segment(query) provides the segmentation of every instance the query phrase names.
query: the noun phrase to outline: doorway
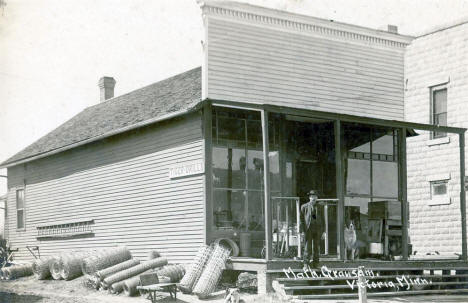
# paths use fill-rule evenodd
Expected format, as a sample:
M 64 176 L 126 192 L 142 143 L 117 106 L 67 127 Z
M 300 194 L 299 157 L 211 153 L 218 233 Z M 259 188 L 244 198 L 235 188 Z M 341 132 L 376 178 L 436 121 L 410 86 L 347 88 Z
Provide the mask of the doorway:
M 281 164 L 283 168 L 281 193 L 281 197 L 275 197 L 273 214 L 274 240 L 290 239 L 282 234 L 287 233 L 289 229 L 297 231 L 299 222 L 298 217 L 300 206 L 308 201 L 307 193 L 311 190 L 318 191 L 319 197 L 318 213 L 323 218 L 325 235 L 321 241 L 320 250 L 321 255 L 333 257 L 337 256 L 337 246 L 338 242 L 337 231 L 337 206 L 334 127 L 334 121 L 306 117 L 285 115 L 282 119 L 274 121 L 283 125 L 279 128 L 283 129 L 280 152 Z M 288 229 L 283 226 L 285 221 L 295 224 Z M 290 200 L 282 197 L 297 197 L 296 201 Z M 281 254 L 281 249 L 278 257 L 288 257 Z M 296 242 L 291 238 L 288 244 Z M 283 247 L 280 243 L 277 247 Z M 288 213 L 289 217 L 284 215 Z

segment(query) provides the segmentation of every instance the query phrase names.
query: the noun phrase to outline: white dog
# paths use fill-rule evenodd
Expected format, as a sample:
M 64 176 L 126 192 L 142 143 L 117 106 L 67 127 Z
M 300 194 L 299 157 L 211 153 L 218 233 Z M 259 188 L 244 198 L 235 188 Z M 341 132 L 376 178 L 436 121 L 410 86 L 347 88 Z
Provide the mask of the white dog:
M 351 252 L 351 260 L 354 260 L 356 254 L 358 254 L 358 250 L 359 250 L 356 244 L 357 242 L 357 237 L 355 227 L 353 221 L 351 221 L 349 225 L 349 227 L 345 227 L 344 233 L 345 249 L 345 259 L 347 259 L 348 250 L 352 251 Z

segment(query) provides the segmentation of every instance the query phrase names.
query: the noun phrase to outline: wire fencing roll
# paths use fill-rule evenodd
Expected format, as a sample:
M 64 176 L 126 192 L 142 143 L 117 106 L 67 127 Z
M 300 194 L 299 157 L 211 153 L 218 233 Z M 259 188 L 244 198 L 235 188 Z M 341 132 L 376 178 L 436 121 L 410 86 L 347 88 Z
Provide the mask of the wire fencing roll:
M 154 259 L 162 256 L 160 254 L 157 250 L 151 250 L 148 254 L 148 260 Z
M 229 238 L 219 238 L 215 240 L 214 243 L 226 246 L 227 248 L 231 249 L 231 254 L 234 258 L 235 257 L 239 256 L 239 252 L 240 252 L 238 245 L 237 246 L 236 242 Z
M 140 260 L 131 259 L 126 261 L 125 261 L 110 267 L 101 270 L 96 272 L 94 275 L 96 276 L 99 281 L 101 281 L 105 278 L 113 274 L 118 272 L 129 268 L 140 264 Z
M 125 279 L 124 281 L 120 281 L 112 284 L 108 289 L 109 293 L 114 294 L 118 294 L 123 291 L 123 286 L 124 288 Z
M 114 294 L 118 294 L 122 292 L 123 290 L 123 283 L 124 285 L 125 281 L 118 281 L 120 282 L 116 282 L 110 286 L 109 287 L 108 289 L 109 293 Z
M 22 277 L 29 276 L 33 274 L 32 267 L 32 265 L 33 264 L 30 263 L 26 264 L 16 265 L 12 266 L 3 268 L 3 275 L 4 279 L 10 280 L 15 279 Z
M 81 263 L 81 269 L 83 274 L 91 275 L 100 270 L 117 264 L 123 262 L 132 258 L 130 251 L 125 247 L 116 247 L 114 248 L 106 249 L 98 252 L 95 254 L 83 259 Z
M 168 277 L 172 283 L 179 282 L 183 277 L 185 273 L 185 268 L 184 266 L 179 264 L 174 264 L 176 265 L 169 265 L 165 266 L 161 269 L 156 271 L 157 274 L 159 278 L 162 277 Z
M 137 291 L 137 286 L 140 285 L 140 276 L 143 274 L 148 273 L 146 272 L 125 280 L 123 284 L 123 290 L 125 295 L 128 296 L 134 296 L 139 294 L 138 289 Z
M 82 275 L 81 264 L 83 259 L 96 254 L 96 250 L 90 250 L 86 251 L 76 252 L 64 255 L 60 259 L 60 265 L 61 275 L 64 280 L 70 280 L 78 277 Z
M 35 276 L 38 280 L 43 280 L 48 278 L 51 277 L 50 268 L 51 263 L 53 262 L 55 257 L 53 256 L 49 256 L 47 257 L 43 257 L 35 260 L 32 264 L 32 269 Z
M 95 276 L 89 275 L 85 275 L 85 279 L 83 281 L 83 285 L 87 288 L 89 288 L 97 290 L 99 289 L 100 283 L 97 277 Z
M 109 285 L 108 291 L 113 294 L 117 294 L 123 291 L 124 291 L 125 284 L 128 280 L 133 279 L 136 277 L 138 277 L 138 282 L 140 276 L 147 273 L 153 272 L 153 269 L 150 269 L 133 277 L 127 278 L 129 279 L 124 280 L 114 283 L 110 286 Z
M 58 280 L 62 279 L 60 263 L 61 263 L 60 258 L 62 257 L 58 256 L 57 256 L 53 258 L 54 259 L 50 262 L 49 267 L 50 273 L 52 277 L 54 280 Z
M 113 274 L 107 277 L 102 281 L 102 285 L 107 288 L 111 286 L 111 285 L 115 283 L 129 278 L 144 272 L 150 269 L 161 267 L 167 264 L 167 258 L 160 257 L 155 259 L 149 260 L 142 262 L 138 265 L 129 268 L 119 272 Z
M 194 287 L 203 271 L 203 270 L 213 251 L 213 247 L 205 245 L 200 247 L 194 260 L 180 282 L 178 288 L 184 293 L 191 293 L 193 288 Z
M 230 254 L 230 250 L 222 246 L 223 245 L 216 244 L 212 253 L 198 281 L 193 289 L 193 293 L 197 295 L 201 299 L 208 297 L 212 292 L 214 292 L 224 270 L 226 261 Z

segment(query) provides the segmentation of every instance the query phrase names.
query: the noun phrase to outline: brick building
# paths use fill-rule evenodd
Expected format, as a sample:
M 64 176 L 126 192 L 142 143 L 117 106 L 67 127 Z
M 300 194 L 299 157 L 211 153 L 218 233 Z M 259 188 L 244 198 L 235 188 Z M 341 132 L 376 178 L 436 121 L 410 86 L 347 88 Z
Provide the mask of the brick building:
M 421 132 L 420 135 L 408 140 L 407 144 L 408 182 L 408 197 L 410 218 L 409 233 L 413 250 L 423 254 L 435 252 L 448 256 L 461 253 L 460 212 L 460 177 L 459 162 L 460 158 L 458 136 L 444 133 Z M 456 25 L 436 30 L 416 38 L 407 48 L 405 56 L 405 121 L 461 127 L 468 127 L 468 25 L 466 21 Z

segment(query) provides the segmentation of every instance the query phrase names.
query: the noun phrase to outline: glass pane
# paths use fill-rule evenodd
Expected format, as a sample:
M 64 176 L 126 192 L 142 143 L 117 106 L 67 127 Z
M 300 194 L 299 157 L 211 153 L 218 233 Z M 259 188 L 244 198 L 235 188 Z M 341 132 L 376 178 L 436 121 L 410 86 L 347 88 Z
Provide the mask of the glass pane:
M 290 160 L 285 163 L 285 168 L 284 176 L 285 174 L 283 185 L 283 195 L 286 196 L 292 196 L 294 191 L 293 186 L 294 185 L 293 180 L 293 164 Z M 468 177 L 467 180 L 468 182 Z
M 248 196 L 248 222 L 247 226 L 249 231 L 264 231 L 264 225 L 265 221 L 264 212 L 264 196 L 263 192 L 259 191 L 249 191 Z
M 262 137 L 262 130 L 261 121 L 256 120 L 252 121 L 248 120 L 250 121 L 247 121 L 247 133 L 248 145 L 249 149 L 257 149 L 262 150 L 263 146 Z
M 218 230 L 238 230 L 245 229 L 246 219 L 245 208 L 245 199 L 246 195 L 245 191 L 237 190 L 239 191 L 225 190 L 214 190 L 213 199 L 213 207 L 214 215 L 213 213 L 214 225 Z
M 371 130 L 369 127 L 357 124 L 353 124 L 345 123 L 344 126 L 344 135 L 345 147 L 347 151 L 366 153 L 370 153 L 370 142 Z
M 234 118 L 218 117 L 218 144 L 220 140 L 227 141 L 236 146 L 245 146 L 246 134 L 245 123 L 245 119 Z
M 447 111 L 447 90 L 445 89 L 441 90 L 434 91 L 433 95 L 434 101 L 434 112 L 435 114 L 445 112 Z
M 370 195 L 370 161 L 364 160 L 351 159 L 347 159 L 346 190 L 346 195 L 355 195 L 359 194 L 364 195 Z
M 382 133 L 374 132 L 374 139 L 372 143 L 372 150 L 373 154 L 378 154 L 393 155 L 394 153 L 394 141 L 393 132 L 390 132 L 390 134 L 385 133 L 385 135 L 380 134 Z
M 212 156 L 213 160 L 213 186 L 219 188 L 229 188 L 244 189 L 246 176 L 245 177 L 246 162 L 245 149 L 218 147 L 213 146 Z
M 447 185 L 444 181 L 444 183 L 433 183 L 433 194 L 434 196 L 441 195 L 445 195 L 447 192 Z
M 247 165 L 248 172 L 248 188 L 251 189 L 263 190 L 264 186 L 263 172 L 264 172 L 263 150 L 248 150 L 248 167 Z
M 271 113 L 269 116 L 271 120 L 270 119 L 269 126 L 269 139 L 270 149 L 277 149 L 279 145 L 279 132 L 280 120 L 273 120 L 273 116 Z
M 436 114 L 434 118 L 434 124 L 437 125 L 442 126 L 446 126 L 447 124 L 447 113 L 442 113 L 440 114 Z
M 16 191 L 16 208 L 19 209 L 23 209 L 24 207 L 24 190 L 22 189 Z
M 389 197 L 397 199 L 398 197 L 398 163 L 394 162 L 373 161 L 373 182 L 372 186 L 373 190 L 373 196 L 382 197 Z
M 17 228 L 24 228 L 24 211 L 22 210 L 18 210 L 17 213 Z
M 270 151 L 269 154 L 270 175 L 270 183 L 271 191 L 280 191 L 281 189 L 281 180 L 280 169 L 279 152 L 277 151 Z

